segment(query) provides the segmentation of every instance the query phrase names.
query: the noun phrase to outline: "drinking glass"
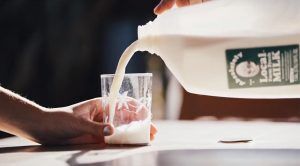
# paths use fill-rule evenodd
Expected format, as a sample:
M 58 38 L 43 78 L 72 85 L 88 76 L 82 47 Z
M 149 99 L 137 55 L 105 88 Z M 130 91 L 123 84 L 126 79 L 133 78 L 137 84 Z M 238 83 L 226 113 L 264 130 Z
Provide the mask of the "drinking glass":
M 103 119 L 104 123 L 110 123 L 114 126 L 114 135 L 104 137 L 107 144 L 134 144 L 140 145 L 149 144 L 150 140 L 151 113 L 152 91 L 152 73 L 133 73 L 131 74 L 125 74 L 117 99 L 114 115 L 113 121 L 111 123 L 110 119 L 111 114 L 110 114 L 108 97 L 110 93 L 110 89 L 114 78 L 114 74 L 105 74 L 101 75 L 101 91 L 103 99 L 102 108 L 104 108 L 103 113 Z

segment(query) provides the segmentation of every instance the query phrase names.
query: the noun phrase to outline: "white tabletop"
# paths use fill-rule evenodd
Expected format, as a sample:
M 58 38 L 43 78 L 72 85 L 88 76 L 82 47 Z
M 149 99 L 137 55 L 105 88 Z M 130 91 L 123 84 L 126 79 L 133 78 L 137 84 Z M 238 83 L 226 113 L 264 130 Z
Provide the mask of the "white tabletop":
M 0 140 L 0 165 L 32 165 L 36 164 L 51 165 L 87 165 L 95 163 L 101 163 L 106 161 L 110 161 L 126 157 L 153 152 L 175 150 L 211 150 L 246 149 L 270 149 L 274 150 L 279 149 L 300 150 L 300 123 L 262 122 L 255 121 L 250 122 L 204 121 L 155 121 L 159 131 L 155 139 L 150 146 L 134 147 L 102 147 L 99 145 L 83 145 L 71 146 L 49 147 L 44 147 L 29 141 L 15 137 L 3 139 Z M 135 159 L 130 161 L 130 165 L 144 161 L 148 161 L 146 165 L 151 165 L 151 162 L 158 162 L 147 159 L 147 155 L 144 155 L 143 158 Z M 220 143 L 220 140 L 253 140 L 247 143 Z

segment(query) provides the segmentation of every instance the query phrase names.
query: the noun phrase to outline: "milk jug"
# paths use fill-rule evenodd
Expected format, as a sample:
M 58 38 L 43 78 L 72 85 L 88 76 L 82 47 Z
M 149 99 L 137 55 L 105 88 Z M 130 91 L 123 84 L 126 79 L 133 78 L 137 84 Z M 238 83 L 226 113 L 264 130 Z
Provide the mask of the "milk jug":
M 300 98 L 299 57 L 300 27 L 300 0 L 213 0 L 205 3 L 186 7 L 173 9 L 159 16 L 152 22 L 150 22 L 143 26 L 138 27 L 138 50 L 147 51 L 154 53 L 161 57 L 164 62 L 180 83 L 188 92 L 206 95 L 239 98 Z

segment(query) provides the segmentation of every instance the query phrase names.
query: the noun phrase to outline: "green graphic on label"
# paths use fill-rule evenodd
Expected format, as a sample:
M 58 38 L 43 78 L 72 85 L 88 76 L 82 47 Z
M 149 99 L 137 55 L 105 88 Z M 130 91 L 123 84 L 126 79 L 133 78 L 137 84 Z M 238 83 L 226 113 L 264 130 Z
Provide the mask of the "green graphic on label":
M 268 47 L 252 48 L 232 49 L 226 50 L 227 69 L 228 77 L 228 84 L 230 89 L 237 88 L 261 87 L 266 86 L 278 86 L 296 84 L 300 84 L 299 75 L 299 45 L 289 45 L 285 46 L 278 46 Z

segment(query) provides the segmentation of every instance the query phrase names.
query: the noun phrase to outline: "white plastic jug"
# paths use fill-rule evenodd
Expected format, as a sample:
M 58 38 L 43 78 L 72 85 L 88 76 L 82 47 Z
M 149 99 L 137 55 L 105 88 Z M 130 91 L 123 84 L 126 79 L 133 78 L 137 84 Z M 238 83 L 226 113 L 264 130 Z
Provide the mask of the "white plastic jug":
M 138 46 L 139 50 L 149 51 L 160 56 L 171 71 L 186 90 L 192 93 L 215 96 L 245 98 L 300 98 L 299 50 L 300 36 L 300 0 L 216 0 L 197 5 L 181 8 L 174 9 L 158 16 L 154 21 L 138 28 L 138 34 L 141 45 Z

